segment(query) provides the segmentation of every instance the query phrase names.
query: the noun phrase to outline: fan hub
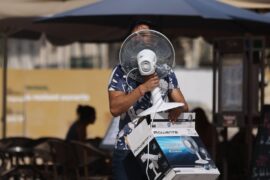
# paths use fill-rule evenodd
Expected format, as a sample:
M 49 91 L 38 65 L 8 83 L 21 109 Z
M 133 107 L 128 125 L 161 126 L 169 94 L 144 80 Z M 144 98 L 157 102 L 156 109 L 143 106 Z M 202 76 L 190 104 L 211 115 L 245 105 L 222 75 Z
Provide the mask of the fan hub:
M 157 59 L 156 55 L 152 50 L 148 49 L 143 49 L 145 50 L 140 51 L 137 56 L 138 65 L 140 73 L 140 74 L 144 76 L 154 74 L 156 67 L 156 63 Z

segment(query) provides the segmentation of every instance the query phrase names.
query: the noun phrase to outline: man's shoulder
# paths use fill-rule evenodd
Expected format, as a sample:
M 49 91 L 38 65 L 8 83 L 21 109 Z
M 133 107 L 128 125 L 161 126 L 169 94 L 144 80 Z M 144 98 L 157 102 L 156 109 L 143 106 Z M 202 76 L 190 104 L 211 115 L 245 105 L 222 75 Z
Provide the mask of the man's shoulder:
M 120 73 L 122 76 L 124 73 L 122 66 L 119 64 L 117 65 L 113 68 L 113 73 Z
M 124 73 L 122 69 L 121 65 L 117 65 L 113 68 L 113 72 L 112 70 L 111 76 L 109 80 L 109 83 L 113 83 L 114 84 L 118 82 L 122 82 L 124 78 Z

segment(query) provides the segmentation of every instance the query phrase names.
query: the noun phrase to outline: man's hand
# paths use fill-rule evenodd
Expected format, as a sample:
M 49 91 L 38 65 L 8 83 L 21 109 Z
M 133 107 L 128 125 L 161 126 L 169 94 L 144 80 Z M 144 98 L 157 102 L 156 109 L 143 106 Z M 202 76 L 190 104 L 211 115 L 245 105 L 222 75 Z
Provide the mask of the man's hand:
M 177 108 L 176 108 L 169 110 L 169 112 L 168 117 L 170 121 L 175 122 L 180 115 L 181 113 L 181 111 L 179 107 Z
M 157 73 L 152 74 L 154 75 L 145 76 L 144 80 L 146 81 L 144 83 L 140 85 L 144 92 L 148 92 L 153 90 L 155 88 L 159 86 L 159 78 L 157 74 Z

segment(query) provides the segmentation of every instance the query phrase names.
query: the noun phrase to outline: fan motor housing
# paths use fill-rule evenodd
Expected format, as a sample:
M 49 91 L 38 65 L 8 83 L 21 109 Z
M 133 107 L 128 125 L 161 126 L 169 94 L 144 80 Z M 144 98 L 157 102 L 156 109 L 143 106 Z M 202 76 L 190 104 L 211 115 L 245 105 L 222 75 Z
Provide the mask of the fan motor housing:
M 140 51 L 137 56 L 137 60 L 140 73 L 140 74 L 144 76 L 154 74 L 156 66 L 157 58 L 155 52 L 149 49 L 145 49 L 141 51 Z

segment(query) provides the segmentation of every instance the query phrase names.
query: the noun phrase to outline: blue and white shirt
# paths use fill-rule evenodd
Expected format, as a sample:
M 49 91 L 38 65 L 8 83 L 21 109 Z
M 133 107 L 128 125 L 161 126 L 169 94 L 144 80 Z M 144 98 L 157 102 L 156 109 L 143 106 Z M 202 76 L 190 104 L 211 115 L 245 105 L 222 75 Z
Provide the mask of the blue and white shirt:
M 127 112 L 121 114 L 120 117 L 119 130 L 115 147 L 117 149 L 123 150 L 127 150 L 129 149 L 127 144 L 125 141 L 125 137 L 131 132 L 135 125 L 132 121 L 136 118 L 139 113 L 143 111 L 152 106 L 151 101 L 151 93 L 147 92 L 144 96 L 139 99 Z M 135 89 L 141 84 L 130 78 L 127 79 L 127 77 L 124 71 L 122 70 L 121 65 L 117 65 L 114 69 L 112 73 L 108 88 L 109 91 L 123 91 L 121 92 L 129 93 Z M 160 80 L 160 84 L 159 86 L 161 90 L 162 96 L 164 100 L 167 100 L 169 91 L 175 88 L 179 88 L 177 79 L 173 71 L 171 69 L 171 72 L 165 77 L 161 79 Z

